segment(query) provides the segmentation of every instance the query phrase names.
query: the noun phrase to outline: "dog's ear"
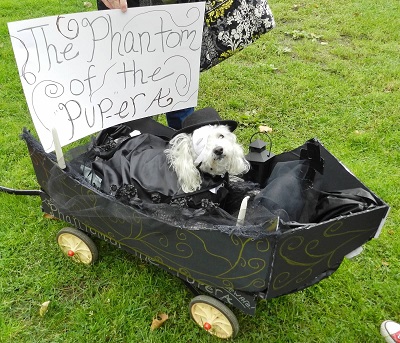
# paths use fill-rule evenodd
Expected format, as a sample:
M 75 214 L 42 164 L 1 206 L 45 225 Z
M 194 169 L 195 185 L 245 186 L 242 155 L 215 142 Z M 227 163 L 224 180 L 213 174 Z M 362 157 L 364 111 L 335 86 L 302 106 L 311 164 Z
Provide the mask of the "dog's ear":
M 165 151 L 169 165 L 173 168 L 177 175 L 179 184 L 184 192 L 187 193 L 193 192 L 200 189 L 201 181 L 200 173 L 194 164 L 192 141 L 191 136 L 182 132 L 170 140 L 170 147 Z
M 234 153 L 232 154 L 232 158 L 228 167 L 228 173 L 231 175 L 241 175 L 247 173 L 250 169 L 250 163 L 246 160 L 243 148 L 240 144 L 235 143 L 234 145 L 233 143 L 233 149 Z
M 239 175 L 247 173 L 250 169 L 250 165 L 248 161 L 243 156 L 236 156 L 236 157 L 232 159 L 232 162 L 229 167 L 228 173 L 231 175 Z

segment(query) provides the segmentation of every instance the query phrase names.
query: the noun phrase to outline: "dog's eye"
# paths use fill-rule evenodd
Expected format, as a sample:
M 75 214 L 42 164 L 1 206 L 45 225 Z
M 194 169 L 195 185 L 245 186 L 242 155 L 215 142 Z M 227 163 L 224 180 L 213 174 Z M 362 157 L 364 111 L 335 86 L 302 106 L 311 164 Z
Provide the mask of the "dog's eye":
M 223 139 L 224 137 L 224 135 L 220 134 L 218 138 Z

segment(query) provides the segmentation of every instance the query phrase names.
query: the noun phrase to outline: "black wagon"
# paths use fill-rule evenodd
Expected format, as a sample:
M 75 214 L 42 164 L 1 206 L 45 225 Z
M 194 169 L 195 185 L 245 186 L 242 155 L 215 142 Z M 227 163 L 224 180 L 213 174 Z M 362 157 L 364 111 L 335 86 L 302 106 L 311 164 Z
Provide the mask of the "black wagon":
M 313 217 L 313 221 L 289 220 L 275 211 L 259 220 L 259 208 L 251 210 L 243 223 L 236 223 L 234 215 L 228 211 L 216 215 L 200 211 L 188 213 L 165 204 L 154 205 L 148 208 L 144 205 L 132 206 L 100 191 L 84 178 L 84 170 L 77 168 L 67 160 L 65 169 L 60 168 L 55 154 L 45 152 L 42 145 L 25 129 L 22 136 L 26 142 L 40 188 L 36 191 L 19 191 L 2 187 L 2 191 L 18 194 L 41 195 L 42 211 L 67 223 L 67 227 L 57 233 L 57 242 L 64 254 L 75 261 L 87 264 L 94 263 L 98 257 L 98 251 L 92 238 L 97 237 L 144 260 L 165 270 L 181 279 L 195 295 L 189 305 L 190 314 L 194 321 L 210 333 L 221 338 L 230 338 L 236 336 L 239 330 L 239 324 L 231 308 L 235 308 L 254 316 L 258 299 L 272 298 L 298 291 L 314 284 L 327 277 L 337 270 L 344 258 L 360 250 L 363 244 L 379 234 L 389 210 L 388 205 L 366 187 L 317 140 L 313 139 L 290 151 L 278 154 L 268 161 L 268 172 L 260 182 L 265 185 L 278 167 L 284 164 L 312 158 L 306 152 L 318 146 L 317 161 L 323 162 L 324 170 L 318 185 L 318 201 L 309 218 Z M 149 118 L 129 123 L 135 130 L 168 136 L 172 130 Z M 300 217 L 309 210 L 309 206 L 302 204 Z M 236 203 L 237 191 L 231 200 Z M 246 185 L 255 180 L 246 180 Z

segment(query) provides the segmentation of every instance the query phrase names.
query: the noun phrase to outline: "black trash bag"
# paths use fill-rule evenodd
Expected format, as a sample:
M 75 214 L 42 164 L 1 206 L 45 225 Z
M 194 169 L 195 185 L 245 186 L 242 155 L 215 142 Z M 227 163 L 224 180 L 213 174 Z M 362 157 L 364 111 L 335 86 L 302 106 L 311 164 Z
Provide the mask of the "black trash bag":
M 315 213 L 311 216 L 310 221 L 315 222 L 320 222 L 346 215 L 363 211 L 378 205 L 376 200 L 371 193 L 361 188 L 353 188 L 355 189 L 340 190 L 333 192 L 327 192 L 321 191 L 318 203 L 315 209 Z
M 322 174 L 315 170 L 311 165 L 310 161 L 306 160 L 299 160 L 297 161 L 281 162 L 277 163 L 267 181 L 266 185 L 254 199 L 253 206 L 258 211 L 262 211 L 262 207 L 279 216 L 285 222 L 293 222 L 308 223 L 315 212 L 319 197 L 319 192 L 315 190 L 322 184 Z
M 89 160 L 93 160 L 97 157 L 107 160 L 113 156 L 115 152 L 119 149 L 122 143 L 126 140 L 130 138 L 130 133 L 132 132 L 132 128 L 124 124 L 120 124 L 115 126 L 110 127 L 101 131 L 98 135 L 93 141 L 87 153 L 87 157 Z

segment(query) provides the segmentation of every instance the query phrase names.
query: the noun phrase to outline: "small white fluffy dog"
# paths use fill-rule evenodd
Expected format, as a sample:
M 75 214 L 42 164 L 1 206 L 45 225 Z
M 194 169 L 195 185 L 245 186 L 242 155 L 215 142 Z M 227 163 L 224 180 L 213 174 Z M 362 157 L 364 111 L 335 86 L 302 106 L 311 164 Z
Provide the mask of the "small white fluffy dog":
M 169 164 L 177 174 L 179 183 L 185 193 L 193 192 L 200 189 L 202 179 L 199 170 L 212 176 L 229 174 L 230 175 L 239 175 L 248 172 L 250 167 L 249 163 L 245 158 L 243 149 L 241 145 L 237 143 L 236 135 L 232 133 L 227 125 L 217 125 L 206 125 L 196 129 L 191 133 L 179 133 L 171 139 L 169 149 L 165 150 Z

